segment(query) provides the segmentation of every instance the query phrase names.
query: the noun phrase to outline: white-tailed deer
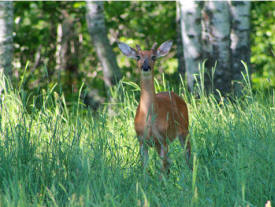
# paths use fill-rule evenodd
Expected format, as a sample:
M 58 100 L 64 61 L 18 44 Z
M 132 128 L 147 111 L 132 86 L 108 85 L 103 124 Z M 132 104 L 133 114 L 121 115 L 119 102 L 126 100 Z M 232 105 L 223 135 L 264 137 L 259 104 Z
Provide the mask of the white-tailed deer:
M 118 42 L 118 45 L 123 54 L 130 58 L 133 58 L 137 60 L 137 64 L 141 75 L 140 80 L 141 93 L 140 100 L 136 113 L 135 120 L 135 128 L 140 144 L 140 151 L 143 158 L 143 166 L 148 162 L 148 146 L 155 146 L 160 157 L 161 157 L 163 164 L 162 170 L 169 173 L 169 164 L 167 155 L 168 151 L 168 143 L 173 141 L 177 137 L 178 137 L 183 148 L 185 148 L 185 140 L 188 133 L 188 112 L 186 102 L 173 92 L 165 92 L 155 93 L 154 80 L 154 64 L 157 58 L 167 55 L 170 50 L 172 45 L 172 41 L 166 41 L 156 50 L 157 43 L 154 43 L 151 50 L 141 50 L 140 46 L 136 45 L 136 49 L 134 49 L 122 42 Z M 191 148 L 189 140 L 187 140 L 186 145 L 188 162 L 190 156 Z

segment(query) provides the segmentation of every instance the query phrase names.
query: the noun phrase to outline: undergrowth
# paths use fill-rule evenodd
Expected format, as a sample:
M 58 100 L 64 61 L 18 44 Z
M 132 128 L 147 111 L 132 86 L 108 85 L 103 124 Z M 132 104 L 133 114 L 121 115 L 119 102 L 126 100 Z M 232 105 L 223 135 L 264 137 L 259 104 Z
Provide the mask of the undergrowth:
M 217 99 L 211 94 L 206 96 L 201 87 L 199 99 L 188 92 L 183 84 L 177 87 L 170 87 L 163 77 L 162 82 L 156 82 L 156 91 L 172 90 L 181 95 L 187 102 L 190 119 L 189 138 L 192 144 L 192 158 L 194 171 L 190 171 L 185 162 L 183 151 L 178 141 L 170 144 L 169 156 L 171 161 L 171 174 L 160 179 L 161 171 L 160 159 L 154 149 L 150 149 L 150 162 L 146 170 L 142 170 L 139 155 L 138 143 L 135 134 L 133 123 L 135 111 L 138 101 L 139 86 L 134 83 L 121 81 L 111 92 L 112 102 L 104 104 L 98 111 L 94 112 L 86 108 L 80 99 L 81 90 L 77 99 L 68 110 L 65 97 L 54 92 L 54 86 L 41 92 L 40 97 L 33 97 L 32 104 L 26 105 L 28 97 L 21 87 L 17 89 L 6 85 L 1 96 L 0 129 L 0 206 L 7 206 L 145 206 L 264 206 L 267 200 L 275 203 L 275 113 L 274 94 L 264 95 L 260 93 L 252 93 L 250 85 L 246 85 L 243 95 L 233 100 Z

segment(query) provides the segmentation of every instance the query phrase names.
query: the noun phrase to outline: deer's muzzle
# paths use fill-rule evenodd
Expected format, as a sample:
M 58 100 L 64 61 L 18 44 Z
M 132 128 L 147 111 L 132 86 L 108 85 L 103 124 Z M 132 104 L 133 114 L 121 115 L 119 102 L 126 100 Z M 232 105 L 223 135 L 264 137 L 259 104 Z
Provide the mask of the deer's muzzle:
M 151 68 L 149 64 L 149 60 L 147 59 L 145 59 L 145 60 L 141 68 L 142 68 L 143 71 L 147 71 L 151 70 Z

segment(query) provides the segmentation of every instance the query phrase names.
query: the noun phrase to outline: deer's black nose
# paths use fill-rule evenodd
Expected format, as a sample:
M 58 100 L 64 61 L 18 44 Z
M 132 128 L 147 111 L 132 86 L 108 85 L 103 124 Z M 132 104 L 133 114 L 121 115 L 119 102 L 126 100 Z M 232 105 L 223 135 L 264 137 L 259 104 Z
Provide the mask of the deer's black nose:
M 143 65 L 142 68 L 143 71 L 147 71 L 151 70 L 151 67 L 148 65 Z
M 150 67 L 148 59 L 146 59 L 143 64 L 142 67 L 143 72 L 144 71 L 148 71 L 151 70 L 151 67 Z

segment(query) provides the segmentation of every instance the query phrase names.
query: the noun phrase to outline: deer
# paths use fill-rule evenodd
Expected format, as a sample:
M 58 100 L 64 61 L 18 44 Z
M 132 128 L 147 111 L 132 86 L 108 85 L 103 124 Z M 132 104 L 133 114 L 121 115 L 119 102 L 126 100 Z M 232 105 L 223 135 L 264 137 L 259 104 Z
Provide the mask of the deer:
M 187 105 L 183 99 L 173 92 L 164 92 L 156 93 L 154 85 L 154 67 L 155 61 L 159 58 L 167 55 L 172 47 L 173 42 L 169 40 L 162 43 L 157 49 L 157 43 L 155 42 L 150 50 L 141 50 L 141 46 L 137 45 L 135 50 L 124 42 L 118 42 L 118 46 L 124 55 L 137 61 L 137 65 L 140 75 L 140 100 L 136 112 L 134 123 L 135 129 L 140 146 L 140 154 L 143 161 L 143 168 L 147 163 L 149 158 L 148 155 L 148 147 L 155 147 L 162 161 L 162 171 L 168 174 L 170 173 L 169 167 L 168 150 L 168 144 L 178 137 L 178 138 L 183 149 L 187 154 L 186 159 L 187 165 L 190 158 L 191 148 L 190 141 L 186 138 L 188 134 L 188 128 L 189 122 Z

